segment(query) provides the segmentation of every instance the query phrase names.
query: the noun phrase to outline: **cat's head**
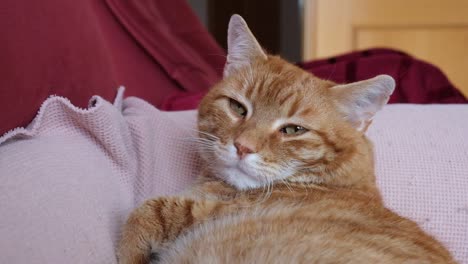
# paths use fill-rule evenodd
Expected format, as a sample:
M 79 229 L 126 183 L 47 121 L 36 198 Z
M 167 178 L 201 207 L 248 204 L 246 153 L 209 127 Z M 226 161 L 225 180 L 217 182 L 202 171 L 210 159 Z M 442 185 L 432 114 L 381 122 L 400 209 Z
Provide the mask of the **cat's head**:
M 396 85 L 390 76 L 382 75 L 364 81 L 342 85 L 320 79 L 278 57 L 266 54 L 248 28 L 244 20 L 236 14 L 230 20 L 228 32 L 228 54 L 224 72 L 224 78 L 205 96 L 199 108 L 198 124 L 200 132 L 201 154 L 212 174 L 239 189 L 257 188 L 276 181 L 310 182 L 324 184 L 349 186 L 374 185 L 372 147 L 364 135 L 365 130 L 376 112 L 387 102 Z

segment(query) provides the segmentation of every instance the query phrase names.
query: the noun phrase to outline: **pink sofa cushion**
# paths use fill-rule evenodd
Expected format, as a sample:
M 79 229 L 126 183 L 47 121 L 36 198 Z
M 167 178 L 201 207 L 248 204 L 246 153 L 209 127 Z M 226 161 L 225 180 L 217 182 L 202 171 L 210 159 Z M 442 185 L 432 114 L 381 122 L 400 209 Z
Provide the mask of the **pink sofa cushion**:
M 42 106 L 38 115 L 28 127 L 16 129 L 0 138 L 0 173 L 2 180 L 0 187 L 0 263 L 116 263 L 114 251 L 120 228 L 131 209 L 146 199 L 159 195 L 174 194 L 188 187 L 198 172 L 199 164 L 193 143 L 196 111 L 167 113 L 159 111 L 149 104 L 137 98 L 128 98 L 122 101 L 121 93 L 113 105 L 99 97 L 94 97 L 88 109 L 77 108 L 64 98 L 56 97 L 48 99 Z M 368 133 L 370 138 L 375 142 L 378 183 L 382 191 L 386 204 L 397 212 L 414 220 L 444 243 L 461 263 L 468 263 L 468 153 L 468 118 L 468 105 L 390 105 L 378 114 Z

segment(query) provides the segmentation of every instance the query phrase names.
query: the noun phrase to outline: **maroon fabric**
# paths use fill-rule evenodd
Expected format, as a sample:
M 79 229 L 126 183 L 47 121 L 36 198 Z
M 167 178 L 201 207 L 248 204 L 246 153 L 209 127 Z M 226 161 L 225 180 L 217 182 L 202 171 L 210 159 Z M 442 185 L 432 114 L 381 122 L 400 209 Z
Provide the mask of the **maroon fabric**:
M 212 84 L 220 78 L 223 65 L 225 52 L 219 47 L 194 15 L 185 0 L 158 1 L 152 0 L 46 0 L 38 1 L 16 0 L 5 0 L 0 2 L 0 135 L 14 127 L 27 125 L 35 115 L 41 104 L 48 96 L 55 94 L 67 97 L 76 105 L 85 107 L 90 97 L 97 94 L 111 101 L 119 84 L 127 87 L 126 95 L 138 96 L 161 108 L 167 99 L 180 92 L 207 91 Z
M 220 77 L 224 62 L 225 53 L 206 31 L 192 11 L 186 4 L 179 1 L 166 1 L 144 0 L 127 1 L 117 0 L 106 0 L 114 14 L 122 24 L 146 51 L 165 71 L 185 91 L 191 92 L 196 91 L 207 91 Z
M 430 64 L 412 57 L 405 53 L 396 50 L 388 49 L 369 49 L 326 59 L 299 64 L 303 68 L 319 77 L 331 80 L 340 83 L 347 83 L 367 79 L 375 76 L 379 74 L 387 74 L 392 76 L 396 81 L 396 88 L 390 99 L 389 103 L 414 103 L 419 104 L 442 103 L 467 103 L 468 101 L 458 89 L 451 83 L 440 69 Z

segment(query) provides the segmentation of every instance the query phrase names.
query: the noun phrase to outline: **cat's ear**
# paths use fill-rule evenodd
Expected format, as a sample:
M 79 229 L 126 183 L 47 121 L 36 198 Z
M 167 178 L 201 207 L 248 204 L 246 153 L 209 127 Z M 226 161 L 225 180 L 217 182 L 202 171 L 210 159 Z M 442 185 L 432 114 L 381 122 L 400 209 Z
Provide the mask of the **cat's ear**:
M 227 76 L 237 69 L 244 66 L 250 64 L 251 60 L 256 57 L 267 59 L 267 56 L 254 36 L 248 27 L 247 24 L 241 16 L 236 14 L 231 17 L 228 28 L 228 52 L 226 64 L 224 70 L 224 76 Z
M 364 132 L 367 128 L 376 112 L 380 110 L 388 101 L 390 96 L 393 92 L 395 87 L 395 81 L 391 76 L 385 75 L 379 75 L 379 76 L 366 80 L 353 83 L 335 86 L 331 88 L 332 96 L 336 100 L 339 110 L 350 123 L 357 129 Z

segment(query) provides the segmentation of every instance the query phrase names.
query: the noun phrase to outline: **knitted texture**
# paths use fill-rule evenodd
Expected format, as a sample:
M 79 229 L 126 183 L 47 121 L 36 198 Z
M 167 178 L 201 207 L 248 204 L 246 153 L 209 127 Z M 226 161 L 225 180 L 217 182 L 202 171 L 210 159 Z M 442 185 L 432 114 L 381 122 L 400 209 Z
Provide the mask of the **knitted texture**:
M 188 187 L 197 174 L 200 165 L 194 146 L 196 111 L 163 113 L 141 99 L 133 98 L 122 99 L 122 89 L 113 105 L 97 96 L 92 98 L 88 109 L 77 108 L 64 98 L 53 97 L 46 100 L 35 119 L 28 127 L 15 129 L 0 138 L 0 256 L 0 263 L 116 263 L 115 248 L 121 226 L 132 209 L 144 200 L 154 196 L 175 194 Z M 375 144 L 377 177 L 386 205 L 400 214 L 411 218 L 444 243 L 461 263 L 468 263 L 468 167 L 468 105 L 391 105 L 377 115 L 368 133 Z

